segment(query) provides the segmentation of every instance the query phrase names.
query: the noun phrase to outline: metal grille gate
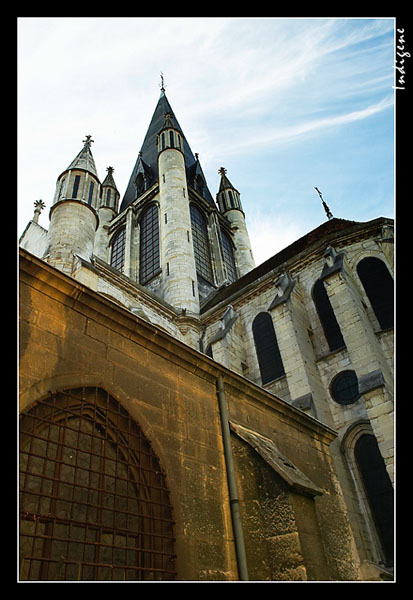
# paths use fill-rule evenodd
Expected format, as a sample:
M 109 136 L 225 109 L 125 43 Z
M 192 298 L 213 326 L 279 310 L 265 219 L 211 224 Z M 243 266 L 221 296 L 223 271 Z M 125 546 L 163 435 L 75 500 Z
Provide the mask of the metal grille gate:
M 173 580 L 175 575 L 172 509 L 166 484 L 157 458 L 139 427 L 116 400 L 99 388 L 82 388 L 58 393 L 38 402 L 21 419 L 20 442 L 20 580 Z

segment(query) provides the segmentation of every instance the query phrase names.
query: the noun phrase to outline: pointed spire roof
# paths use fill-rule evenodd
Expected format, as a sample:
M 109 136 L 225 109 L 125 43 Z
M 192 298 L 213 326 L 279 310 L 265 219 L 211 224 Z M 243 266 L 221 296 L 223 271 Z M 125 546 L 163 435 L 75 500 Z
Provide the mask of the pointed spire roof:
M 114 171 L 113 167 L 109 167 L 105 170 L 107 170 L 107 174 L 103 182 L 102 183 L 102 187 L 105 186 L 110 186 L 117 190 L 116 184 L 113 177 L 113 171 Z
M 227 177 L 226 175 L 227 171 L 224 167 L 221 167 L 218 172 L 221 176 L 220 186 L 219 189 L 218 193 L 226 189 L 234 189 L 232 190 L 238 191 L 231 183 Z
M 91 139 L 92 135 L 87 135 L 85 140 L 83 140 L 84 145 L 82 149 L 75 158 L 66 170 L 77 169 L 75 168 L 81 169 L 87 171 L 91 173 L 97 178 L 98 178 L 96 167 L 93 156 L 91 150 L 91 144 L 94 140 Z
M 190 148 L 183 132 L 177 120 L 166 96 L 164 88 L 162 87 L 160 96 L 139 154 L 131 175 L 127 188 L 120 207 L 120 212 L 126 209 L 128 205 L 136 199 L 136 190 L 135 183 L 138 173 L 144 170 L 148 180 L 148 187 L 152 186 L 158 179 L 158 161 L 157 136 L 164 127 L 165 123 L 165 115 L 168 114 L 168 125 L 179 131 L 183 138 L 184 156 L 187 174 L 191 168 L 196 163 L 196 159 Z M 214 201 L 207 187 L 205 188 L 205 199 L 214 205 Z

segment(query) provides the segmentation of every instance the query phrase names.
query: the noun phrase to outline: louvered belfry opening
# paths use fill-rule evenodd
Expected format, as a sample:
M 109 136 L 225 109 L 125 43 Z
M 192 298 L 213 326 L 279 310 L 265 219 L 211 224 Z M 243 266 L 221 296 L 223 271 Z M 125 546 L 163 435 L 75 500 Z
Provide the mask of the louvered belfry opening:
M 173 580 L 175 576 L 174 563 L 174 539 L 172 513 L 168 491 L 159 461 L 140 428 L 121 405 L 111 396 L 99 388 L 82 388 L 58 393 L 38 402 L 27 412 L 22 415 L 20 433 L 20 580 L 62 581 L 79 580 L 103 581 L 108 580 Z

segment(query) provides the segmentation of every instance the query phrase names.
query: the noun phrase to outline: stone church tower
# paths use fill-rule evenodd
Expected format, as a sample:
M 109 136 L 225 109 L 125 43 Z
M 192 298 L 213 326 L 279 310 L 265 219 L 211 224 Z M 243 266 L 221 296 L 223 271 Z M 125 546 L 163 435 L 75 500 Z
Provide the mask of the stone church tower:
M 197 154 L 193 154 L 163 88 L 122 198 L 111 166 L 100 181 L 88 134 L 77 156 L 58 177 L 47 231 L 37 222 L 44 203 L 36 200 L 34 216 L 20 238 L 21 300 L 21 551 L 20 576 L 22 580 L 204 580 L 325 581 L 390 580 L 393 575 L 394 390 L 393 385 L 393 221 L 383 216 L 363 224 L 326 215 L 329 219 L 260 265 L 255 266 L 240 194 L 223 166 L 215 199 L 209 189 Z
M 163 90 L 162 91 L 133 170 L 117 216 L 112 219 L 109 227 L 99 225 L 99 247 L 95 249 L 95 254 L 105 260 L 109 259 L 116 267 L 116 252 L 118 236 L 122 236 L 125 252 L 123 272 L 154 292 L 174 308 L 183 309 L 189 314 L 199 314 L 201 302 L 206 296 L 225 282 L 229 283 L 240 277 L 255 266 L 238 192 L 232 187 L 223 171 L 217 206 L 209 190 L 197 155 L 193 154 Z M 107 232 L 107 242 L 105 246 L 102 228 Z

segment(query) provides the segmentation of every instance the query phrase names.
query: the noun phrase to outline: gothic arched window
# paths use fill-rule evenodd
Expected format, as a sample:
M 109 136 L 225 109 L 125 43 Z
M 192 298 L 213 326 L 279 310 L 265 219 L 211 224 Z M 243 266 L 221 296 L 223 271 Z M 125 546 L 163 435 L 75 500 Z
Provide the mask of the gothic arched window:
M 386 469 L 385 464 L 379 449 L 376 439 L 373 435 L 364 434 L 357 440 L 354 450 L 355 457 L 362 481 L 366 497 L 385 558 L 386 565 L 391 566 L 393 559 L 393 547 L 394 525 L 393 521 L 394 503 L 394 494 L 392 484 Z
M 313 299 L 330 351 L 336 350 L 346 346 L 338 323 L 322 280 L 317 280 L 313 287 L 312 293 Z
M 211 283 L 213 282 L 212 267 L 209 247 L 208 234 L 206 222 L 204 217 L 200 210 L 193 204 L 191 204 L 190 209 L 192 230 L 193 244 L 195 257 L 196 269 L 199 276 Z
M 160 269 L 159 231 L 158 206 L 152 203 L 144 212 L 141 218 L 140 225 L 140 273 L 139 280 L 141 284 L 144 284 L 157 274 Z
M 394 310 L 393 279 L 384 262 L 376 257 L 368 257 L 361 260 L 357 266 L 357 272 L 370 302 L 377 319 L 382 329 L 392 328 L 394 323 Z
M 285 373 L 271 316 L 268 312 L 261 312 L 255 318 L 252 325 L 252 329 L 262 381 L 262 385 L 284 375 Z
M 122 228 L 116 233 L 112 239 L 111 246 L 112 246 L 111 257 L 111 266 L 123 273 L 125 256 L 126 234 L 126 229 Z
M 226 267 L 227 277 L 230 282 L 234 282 L 237 278 L 237 272 L 233 253 L 233 249 L 231 241 L 229 237 L 225 232 L 221 231 L 221 235 L 223 255 L 224 262 Z
M 159 460 L 140 427 L 114 398 L 100 388 L 80 388 L 56 393 L 39 401 L 28 411 L 22 415 L 20 429 L 20 579 L 27 581 L 105 581 L 171 580 L 175 577 L 173 519 L 168 489 Z

